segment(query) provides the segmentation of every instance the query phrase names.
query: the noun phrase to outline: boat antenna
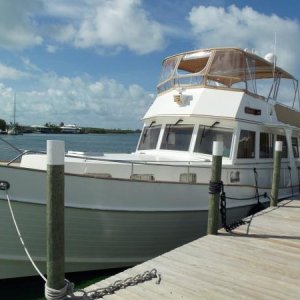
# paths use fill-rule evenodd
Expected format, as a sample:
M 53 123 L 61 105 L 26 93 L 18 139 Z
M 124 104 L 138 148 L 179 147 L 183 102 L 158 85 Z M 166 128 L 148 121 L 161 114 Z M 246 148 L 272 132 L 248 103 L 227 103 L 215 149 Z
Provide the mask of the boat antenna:
M 276 55 L 277 37 L 276 30 L 274 33 L 274 43 L 273 50 L 274 54 L 273 69 L 273 78 L 275 79 L 276 62 L 277 58 Z

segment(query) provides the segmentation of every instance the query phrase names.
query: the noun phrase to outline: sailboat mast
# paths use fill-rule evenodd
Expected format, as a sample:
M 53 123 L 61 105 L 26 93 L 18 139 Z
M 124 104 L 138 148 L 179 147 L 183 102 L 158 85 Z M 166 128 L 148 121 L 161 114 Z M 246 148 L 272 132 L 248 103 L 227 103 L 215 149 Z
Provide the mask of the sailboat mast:
M 13 118 L 13 124 L 15 127 L 16 121 L 16 93 L 14 93 L 14 103 Z

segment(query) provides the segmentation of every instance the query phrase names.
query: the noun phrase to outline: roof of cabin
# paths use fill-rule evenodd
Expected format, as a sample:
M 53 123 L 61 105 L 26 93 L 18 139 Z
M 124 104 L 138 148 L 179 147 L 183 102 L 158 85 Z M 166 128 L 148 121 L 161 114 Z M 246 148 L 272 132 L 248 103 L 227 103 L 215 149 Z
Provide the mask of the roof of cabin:
M 226 84 L 229 77 L 231 84 L 239 81 L 243 78 L 250 78 L 252 74 L 245 73 L 246 65 L 250 63 L 252 67 L 252 73 L 254 69 L 256 79 L 262 79 L 273 78 L 274 74 L 283 78 L 292 79 L 296 79 L 292 75 L 273 63 L 261 57 L 254 53 L 243 50 L 239 48 L 210 48 L 206 49 L 203 49 L 185 52 L 170 56 L 165 59 L 164 62 L 171 58 L 182 57 L 178 68 L 181 70 L 193 73 L 202 72 L 206 72 L 208 76 L 212 75 L 218 77 L 218 81 L 223 82 Z M 207 64 L 211 52 L 215 56 L 208 67 Z

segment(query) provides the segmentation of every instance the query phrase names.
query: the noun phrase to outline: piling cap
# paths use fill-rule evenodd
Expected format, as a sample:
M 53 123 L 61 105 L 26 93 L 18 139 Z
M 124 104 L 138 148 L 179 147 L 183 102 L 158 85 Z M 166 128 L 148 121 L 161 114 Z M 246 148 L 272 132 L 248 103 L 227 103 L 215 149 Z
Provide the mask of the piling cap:
M 219 141 L 214 141 L 213 144 L 213 153 L 211 153 L 215 156 L 222 156 L 223 154 L 223 142 Z
M 58 140 L 47 140 L 47 164 L 50 165 L 64 165 L 65 149 L 65 145 L 64 141 Z
M 281 153 L 282 149 L 282 141 L 276 141 L 275 144 L 275 151 L 280 151 Z

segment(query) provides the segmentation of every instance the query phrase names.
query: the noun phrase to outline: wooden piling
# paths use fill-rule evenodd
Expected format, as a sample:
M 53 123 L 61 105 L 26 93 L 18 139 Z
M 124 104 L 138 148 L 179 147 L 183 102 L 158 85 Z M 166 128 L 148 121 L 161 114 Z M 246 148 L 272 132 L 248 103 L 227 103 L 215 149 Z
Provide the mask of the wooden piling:
M 52 289 L 59 290 L 65 286 L 64 277 L 65 279 L 64 268 L 65 259 L 64 248 L 64 156 L 65 150 L 64 141 L 47 140 L 47 210 L 46 208 L 47 221 L 47 286 Z
M 278 192 L 280 177 L 281 156 L 282 152 L 282 142 L 280 141 L 276 141 L 275 146 L 275 150 L 273 168 L 272 186 L 271 195 L 270 206 L 277 206 L 278 196 Z
M 208 221 L 207 230 L 207 234 L 211 234 L 216 235 L 218 231 L 219 219 L 219 194 L 218 192 L 212 193 L 211 191 L 211 195 L 209 200 Z M 211 176 L 211 180 L 212 184 L 219 183 L 221 179 L 222 163 L 223 146 L 223 142 L 219 142 L 215 141 L 213 143 L 213 152 L 212 163 Z

